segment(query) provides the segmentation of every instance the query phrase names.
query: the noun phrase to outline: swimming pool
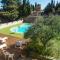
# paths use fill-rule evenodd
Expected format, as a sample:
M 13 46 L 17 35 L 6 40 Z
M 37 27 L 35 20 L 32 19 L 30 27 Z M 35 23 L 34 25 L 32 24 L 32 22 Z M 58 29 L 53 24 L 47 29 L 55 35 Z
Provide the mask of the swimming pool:
M 31 26 L 31 24 L 27 23 L 23 23 L 23 24 L 19 26 L 13 27 L 9 30 L 11 30 L 11 32 L 20 33 L 24 33 L 28 31 Z

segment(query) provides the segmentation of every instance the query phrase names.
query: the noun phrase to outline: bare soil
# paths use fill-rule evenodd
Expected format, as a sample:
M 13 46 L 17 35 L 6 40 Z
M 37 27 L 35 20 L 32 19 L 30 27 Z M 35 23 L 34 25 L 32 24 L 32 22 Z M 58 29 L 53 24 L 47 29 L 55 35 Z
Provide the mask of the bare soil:
M 15 45 L 16 41 L 21 40 L 22 40 L 22 39 L 15 37 L 2 34 L 0 34 L 0 37 L 8 37 L 7 41 L 6 39 L 7 42 L 6 43 L 8 47 L 6 50 L 10 53 L 13 53 L 14 55 L 14 60 L 16 60 L 17 59 L 20 54 L 21 56 L 22 51 L 18 48 L 15 48 Z M 5 58 L 1 50 L 0 51 L 0 60 L 5 60 Z M 6 58 L 6 60 L 7 60 L 7 59 Z M 10 60 L 11 60 L 11 59 L 10 58 Z

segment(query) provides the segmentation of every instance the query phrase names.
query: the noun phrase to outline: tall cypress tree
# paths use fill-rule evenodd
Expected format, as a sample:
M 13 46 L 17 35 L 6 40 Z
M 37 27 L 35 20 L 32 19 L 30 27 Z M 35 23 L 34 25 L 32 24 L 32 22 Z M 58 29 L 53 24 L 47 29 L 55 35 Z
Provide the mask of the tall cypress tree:
M 3 5 L 3 10 L 5 10 L 6 0 L 2 0 L 1 2 Z
M 48 5 L 45 7 L 44 12 L 46 14 L 48 14 L 52 12 L 51 4 L 49 2 Z
M 60 14 L 60 3 L 58 3 L 58 0 L 55 8 L 56 13 L 59 14 Z
M 60 2 L 58 5 L 58 13 L 60 16 Z
M 31 12 L 31 9 L 29 0 L 23 0 L 19 5 L 19 16 L 22 17 L 28 16 Z
M 55 1 L 53 0 L 51 0 L 51 5 L 52 13 L 56 12 L 55 11 Z
M 31 11 L 34 11 L 35 10 L 35 6 L 31 4 Z
M 28 6 L 26 6 L 27 10 L 27 14 L 28 16 L 31 12 L 31 7 L 29 1 L 30 0 L 28 0 L 26 5 Z
M 49 4 L 45 7 L 44 12 L 48 14 L 51 13 L 53 13 L 54 15 L 55 11 L 55 1 L 53 0 L 51 0 L 51 3 L 47 3 Z

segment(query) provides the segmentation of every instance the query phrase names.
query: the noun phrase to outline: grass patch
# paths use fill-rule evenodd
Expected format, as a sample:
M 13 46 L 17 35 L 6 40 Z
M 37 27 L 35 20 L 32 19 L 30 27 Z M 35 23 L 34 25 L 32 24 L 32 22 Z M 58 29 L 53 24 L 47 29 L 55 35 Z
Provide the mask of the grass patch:
M 10 31 L 11 28 L 13 27 L 20 26 L 19 22 L 18 24 L 13 25 L 2 29 L 0 29 L 0 33 L 12 36 L 16 37 L 23 38 L 24 34 L 16 33 Z

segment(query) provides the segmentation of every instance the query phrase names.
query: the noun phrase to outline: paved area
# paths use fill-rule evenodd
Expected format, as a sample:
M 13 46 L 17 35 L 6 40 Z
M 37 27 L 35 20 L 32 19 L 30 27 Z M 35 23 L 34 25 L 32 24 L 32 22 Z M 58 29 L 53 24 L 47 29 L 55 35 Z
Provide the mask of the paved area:
M 13 22 L 12 22 L 0 24 L 0 29 L 11 26 L 19 23 L 19 21 L 15 21 Z

